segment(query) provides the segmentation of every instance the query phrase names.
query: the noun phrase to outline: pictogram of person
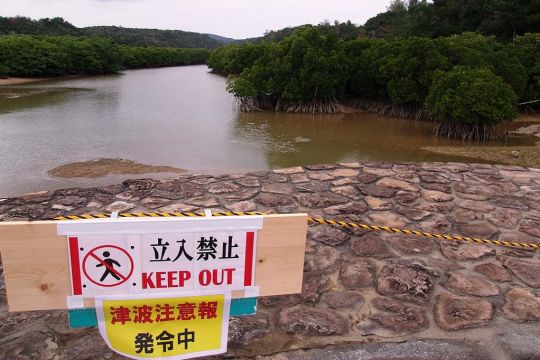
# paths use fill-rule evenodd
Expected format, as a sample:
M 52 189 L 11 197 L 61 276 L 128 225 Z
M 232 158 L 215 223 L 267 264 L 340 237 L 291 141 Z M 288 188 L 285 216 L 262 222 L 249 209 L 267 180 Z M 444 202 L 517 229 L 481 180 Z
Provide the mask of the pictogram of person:
M 117 280 L 120 280 L 120 277 L 113 271 L 112 270 L 114 269 L 114 265 L 121 267 L 120 263 L 113 259 L 109 258 L 110 256 L 110 252 L 106 251 L 104 251 L 102 255 L 105 258 L 102 263 L 97 264 L 96 267 L 100 267 L 105 265 L 103 263 L 107 264 L 109 266 L 105 266 L 106 269 L 100 279 L 100 282 L 102 282 L 106 279 L 109 274 Z

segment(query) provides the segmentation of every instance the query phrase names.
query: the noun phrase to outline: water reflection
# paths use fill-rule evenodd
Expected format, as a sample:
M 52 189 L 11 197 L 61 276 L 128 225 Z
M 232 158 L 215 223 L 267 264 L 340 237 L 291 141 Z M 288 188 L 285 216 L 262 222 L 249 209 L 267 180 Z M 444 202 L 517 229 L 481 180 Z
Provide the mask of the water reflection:
M 247 143 L 259 143 L 264 151 L 268 166 L 272 168 L 319 163 L 329 163 L 345 161 L 371 160 L 378 161 L 454 161 L 463 159 L 452 156 L 437 155 L 420 149 L 425 146 L 448 145 L 459 145 L 459 141 L 435 138 L 432 134 L 430 124 L 393 118 L 386 118 L 366 113 L 344 114 L 332 115 L 326 114 L 289 114 L 270 112 L 258 112 L 254 113 L 239 113 L 235 123 L 234 134 Z
M 26 86 L 24 87 L 0 87 L 0 114 L 27 108 L 31 108 L 54 105 L 55 104 L 66 100 L 66 97 L 73 95 L 74 91 L 78 91 L 80 89 L 60 88 L 45 88 Z

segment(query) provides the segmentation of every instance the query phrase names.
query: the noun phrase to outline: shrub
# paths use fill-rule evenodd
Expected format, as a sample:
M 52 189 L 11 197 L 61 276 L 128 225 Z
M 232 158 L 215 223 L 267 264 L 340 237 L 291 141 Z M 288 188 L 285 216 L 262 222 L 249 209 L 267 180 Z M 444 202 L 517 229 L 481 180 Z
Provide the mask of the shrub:
M 505 121 L 513 119 L 517 116 L 516 107 L 517 98 L 512 88 L 490 70 L 483 68 L 455 67 L 447 72 L 439 72 L 435 79 L 425 100 L 424 107 L 443 125 L 438 127 L 439 131 L 449 136 L 459 136 L 465 138 L 491 138 L 493 133 L 486 134 L 485 130 Z

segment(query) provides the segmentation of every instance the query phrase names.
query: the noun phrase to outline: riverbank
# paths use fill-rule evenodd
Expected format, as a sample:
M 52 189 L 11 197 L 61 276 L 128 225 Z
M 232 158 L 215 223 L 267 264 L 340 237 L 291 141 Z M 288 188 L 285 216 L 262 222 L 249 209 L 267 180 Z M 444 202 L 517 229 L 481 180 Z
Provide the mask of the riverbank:
M 256 315 L 234 318 L 230 324 L 228 358 L 293 359 L 328 359 L 330 352 L 339 359 L 361 358 L 470 359 L 498 359 L 534 358 L 540 354 L 539 336 L 540 300 L 536 292 L 540 287 L 540 259 L 537 252 L 385 233 L 343 229 L 318 225 L 308 229 L 302 294 L 260 298 Z M 200 211 L 204 209 L 277 213 L 307 212 L 312 216 L 447 234 L 454 234 L 496 240 L 540 244 L 540 169 L 511 166 L 451 163 L 399 163 L 366 162 L 308 166 L 220 176 L 183 174 L 166 180 L 142 179 L 94 188 L 77 188 L 35 193 L 0 200 L 0 221 L 45 220 L 62 215 L 98 214 L 112 211 L 151 212 Z M 0 282 L 0 344 L 3 358 L 118 359 L 105 345 L 96 329 L 68 329 L 66 311 L 7 313 L 4 285 Z
M 540 116 L 525 115 L 521 115 L 511 124 L 521 126 L 509 132 L 509 136 L 533 136 L 539 139 L 534 146 L 477 146 L 464 143 L 463 146 L 432 146 L 421 148 L 424 150 L 440 154 L 457 156 L 474 159 L 481 160 L 492 163 L 533 167 L 540 168 Z
M 15 85 L 33 83 L 37 82 L 50 81 L 48 80 L 62 79 L 61 77 L 59 78 L 32 78 L 12 77 L 8 77 L 10 78 L 2 79 L 0 77 L 0 86 L 9 85 Z
M 451 155 L 486 161 L 486 162 L 510 165 L 514 165 L 540 168 L 540 141 L 534 146 L 459 146 L 461 147 L 451 146 L 423 147 L 423 150 L 445 155 Z

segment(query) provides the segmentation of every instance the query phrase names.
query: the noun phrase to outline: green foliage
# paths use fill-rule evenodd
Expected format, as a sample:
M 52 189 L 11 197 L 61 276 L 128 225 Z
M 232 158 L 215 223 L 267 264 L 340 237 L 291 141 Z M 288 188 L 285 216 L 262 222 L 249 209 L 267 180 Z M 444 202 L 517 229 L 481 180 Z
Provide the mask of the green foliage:
M 25 17 L 18 16 L 16 17 L 0 17 L 0 35 L 5 34 L 45 35 L 51 35 L 55 36 L 64 35 L 83 35 L 82 31 L 63 19 L 64 18 L 56 17 L 51 19 L 47 18 L 35 20 Z
M 350 20 L 342 23 L 335 21 L 332 23 L 326 21 L 316 25 L 309 24 L 293 27 L 288 27 L 278 30 L 267 31 L 264 36 L 239 40 L 234 40 L 232 43 L 237 45 L 249 43 L 260 43 L 266 41 L 280 41 L 289 36 L 300 29 L 310 28 L 314 28 L 327 34 L 333 33 L 339 40 L 353 40 L 364 35 L 364 27 L 353 24 Z
M 521 98 L 527 85 L 528 77 L 526 70 L 514 46 L 501 44 L 496 41 L 495 37 L 491 36 L 487 37 L 480 34 L 472 33 L 465 33 L 461 35 L 453 35 L 449 37 L 434 39 L 441 54 L 448 59 L 451 65 L 489 68 L 506 82 L 511 85 L 515 93 Z
M 387 43 L 382 41 L 376 41 L 364 39 L 359 39 L 354 41 L 349 41 L 345 43 L 346 52 L 350 62 L 349 67 L 349 73 L 346 86 L 346 94 L 351 97 L 358 98 L 376 98 L 383 97 L 385 93 L 384 89 L 386 85 L 383 80 L 379 78 L 379 73 L 378 64 L 374 60 L 381 58 L 386 52 Z
M 425 97 L 428 89 L 433 80 L 433 75 L 436 70 L 449 68 L 449 62 L 447 58 L 440 54 L 435 43 L 431 40 L 427 38 L 422 38 L 412 37 L 389 41 L 386 52 L 378 63 L 381 80 L 386 84 L 387 92 L 392 103 L 401 105 L 410 104 L 421 103 Z
M 232 79 L 229 85 L 229 90 L 239 97 L 248 97 L 262 98 L 274 104 L 281 102 L 322 102 L 334 100 L 344 95 L 348 66 L 348 62 L 343 41 L 337 39 L 333 33 L 326 34 L 314 28 L 302 28 L 280 42 L 266 42 L 252 52 L 263 54 L 249 66 L 244 67 L 239 77 Z M 242 54 L 240 50 L 234 49 L 233 54 Z M 220 54 L 228 54 L 227 50 L 220 50 Z M 217 61 L 218 55 L 215 54 L 213 61 Z
M 0 64 L 9 67 L 11 76 L 54 76 L 70 74 L 104 74 L 118 71 L 122 66 L 118 47 L 115 43 L 108 39 L 93 37 L 84 38 L 67 36 L 53 37 L 39 37 L 19 35 L 0 36 Z
M 489 69 L 464 67 L 458 66 L 447 72 L 440 72 L 431 87 L 428 95 L 425 100 L 425 106 L 428 111 L 442 121 L 450 123 L 473 125 L 495 125 L 502 121 L 513 119 L 516 115 L 516 96 L 511 87 Z
M 533 34 L 531 33 L 516 37 L 513 45 L 509 45 L 510 52 L 515 55 L 522 65 L 523 65 L 528 78 L 526 87 L 520 100 L 523 102 L 536 100 L 540 99 L 540 34 L 537 33 Z
M 252 65 L 259 58 L 264 54 L 264 44 L 253 44 L 249 43 L 242 46 L 236 45 L 230 45 L 221 47 L 213 51 L 207 62 L 208 66 L 218 73 L 229 74 L 239 74 L 246 68 Z
M 154 67 L 199 64 L 205 63 L 210 51 L 204 49 L 187 49 L 119 46 L 112 39 L 97 37 L 80 37 L 64 36 L 44 37 L 19 35 L 0 36 L 0 66 L 8 67 L 10 76 L 39 77 L 78 74 L 104 74 L 116 72 L 123 68 Z
M 476 32 L 487 35 L 493 35 L 501 39 L 510 39 L 518 35 L 522 35 L 528 32 L 540 32 L 540 0 L 434 0 L 430 2 L 425 0 L 404 2 L 399 0 L 393 2 L 387 11 L 368 20 L 365 25 L 367 34 L 373 37 L 384 38 L 407 35 L 412 36 L 426 36 L 435 37 L 448 36 L 465 32 Z
M 404 14 L 399 13 L 392 10 L 387 11 L 379 14 L 371 18 L 365 23 L 364 27 L 367 35 L 372 38 L 386 38 L 391 37 L 398 36 L 400 31 L 406 26 L 406 19 Z
M 7 78 L 10 72 L 10 70 L 7 66 L 3 65 L 0 64 L 0 79 L 5 78 Z
M 209 51 L 206 49 L 187 49 L 171 48 L 149 47 L 140 47 L 120 46 L 120 52 L 123 66 L 126 68 L 142 68 L 157 67 L 176 66 L 200 64 L 204 64 L 209 56 Z

